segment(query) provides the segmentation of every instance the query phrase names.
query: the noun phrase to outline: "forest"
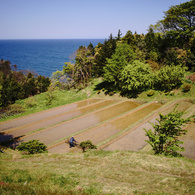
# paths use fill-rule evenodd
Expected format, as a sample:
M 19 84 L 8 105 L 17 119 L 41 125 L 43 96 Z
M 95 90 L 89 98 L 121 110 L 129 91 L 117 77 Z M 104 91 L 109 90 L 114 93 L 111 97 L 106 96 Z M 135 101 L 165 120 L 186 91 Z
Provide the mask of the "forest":
M 79 90 L 84 88 L 95 78 L 103 77 L 103 82 L 98 85 L 96 90 L 103 89 L 109 94 L 118 93 L 122 96 L 134 98 L 141 92 L 150 90 L 150 94 L 155 90 L 168 92 L 181 86 L 186 71 L 195 72 L 195 1 L 193 0 L 174 6 L 171 6 L 168 11 L 164 11 L 164 18 L 153 25 L 150 25 L 147 34 L 141 34 L 133 33 L 129 30 L 123 37 L 120 29 L 116 36 L 110 35 L 108 39 L 94 47 L 91 43 L 87 46 L 80 46 L 74 55 L 74 60 L 71 62 L 66 62 L 61 71 L 57 71 L 52 74 L 52 78 L 47 78 L 41 75 L 36 76 L 29 72 L 28 74 L 18 71 L 16 65 L 11 66 L 11 63 L 2 59 L 0 62 L 0 107 L 5 107 L 13 103 L 18 99 L 23 99 L 47 91 L 49 86 L 59 89 L 66 89 L 75 88 Z M 189 87 L 186 82 L 186 91 Z

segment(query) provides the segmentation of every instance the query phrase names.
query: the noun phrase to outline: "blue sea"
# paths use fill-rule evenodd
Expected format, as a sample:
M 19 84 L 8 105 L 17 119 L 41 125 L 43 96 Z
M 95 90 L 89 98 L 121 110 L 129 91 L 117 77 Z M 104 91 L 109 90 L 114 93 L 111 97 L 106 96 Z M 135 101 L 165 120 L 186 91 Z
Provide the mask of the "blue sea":
M 51 77 L 52 73 L 58 70 L 62 70 L 65 62 L 70 62 L 71 60 L 70 56 L 81 46 L 88 46 L 91 42 L 95 48 L 98 43 L 102 43 L 105 41 L 102 39 L 47 39 L 49 40 L 43 39 L 39 39 L 35 40 L 33 39 L 31 40 L 0 40 L 0 59 L 9 60 L 11 63 L 11 65 L 17 65 L 17 70 L 28 70 L 33 71 L 39 74 L 44 76 Z

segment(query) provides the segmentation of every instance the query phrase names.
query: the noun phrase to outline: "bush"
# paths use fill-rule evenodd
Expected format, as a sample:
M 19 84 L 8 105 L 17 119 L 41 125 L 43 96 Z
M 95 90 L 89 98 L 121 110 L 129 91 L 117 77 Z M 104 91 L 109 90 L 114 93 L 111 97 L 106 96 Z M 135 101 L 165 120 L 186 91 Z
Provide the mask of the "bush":
M 4 118 L 18 114 L 19 114 L 25 111 L 22 105 L 16 104 L 12 104 L 14 105 L 10 105 L 5 108 L 1 108 L 0 111 L 0 119 Z
M 147 92 L 147 96 L 153 96 L 155 92 L 156 91 L 152 89 Z
M 146 64 L 139 61 L 134 61 L 134 62 L 126 66 L 123 70 L 121 74 L 121 85 L 123 90 L 126 91 L 130 91 L 134 93 L 139 92 L 145 90 L 149 88 L 153 85 L 153 77 L 154 79 L 153 73 L 149 65 L 150 64 Z
M 156 72 L 155 77 L 155 88 L 159 90 L 170 91 L 178 87 L 182 84 L 182 82 L 184 75 L 186 69 L 180 66 L 165 66 L 160 69 L 160 70 Z
M 190 91 L 191 87 L 192 86 L 188 83 L 184 83 L 183 88 L 182 86 L 182 91 L 185 92 L 186 92 Z
M 28 154 L 43 153 L 47 151 L 47 146 L 42 143 L 39 142 L 39 140 L 31 140 L 27 142 L 22 142 L 18 147 L 17 145 L 17 149 L 20 151 L 24 151 L 28 153 Z
M 25 101 L 25 104 L 27 108 L 31 108 L 36 106 L 37 104 L 36 105 L 36 100 L 34 98 L 30 97 L 31 98 L 27 98 Z
M 184 119 L 183 120 L 182 115 L 185 113 L 176 111 L 176 107 L 175 106 L 174 110 L 166 115 L 159 114 L 161 120 L 157 119 L 156 119 L 158 123 L 149 123 L 153 126 L 154 130 L 154 131 L 150 129 L 148 130 L 144 129 L 149 139 L 149 141 L 145 140 L 152 146 L 155 154 L 162 154 L 174 156 L 180 156 L 180 154 L 176 151 L 183 151 L 184 149 L 185 148 L 179 146 L 179 145 L 184 143 L 178 139 L 178 137 L 183 135 L 188 131 L 184 129 L 185 125 L 191 121 L 190 118 Z
M 45 98 L 46 102 L 45 100 L 46 107 L 47 106 L 51 105 L 53 100 L 56 98 L 53 92 L 54 91 L 49 91 L 45 93 Z
M 83 152 L 87 151 L 85 150 L 88 149 L 96 149 L 98 148 L 94 145 L 92 143 L 90 140 L 86 140 L 88 141 L 81 142 L 79 146 L 82 148 Z

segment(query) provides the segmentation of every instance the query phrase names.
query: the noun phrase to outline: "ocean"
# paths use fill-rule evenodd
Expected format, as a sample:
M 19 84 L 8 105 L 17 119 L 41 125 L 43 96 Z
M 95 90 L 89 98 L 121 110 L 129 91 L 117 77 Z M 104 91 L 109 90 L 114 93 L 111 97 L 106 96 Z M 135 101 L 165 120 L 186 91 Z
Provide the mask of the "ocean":
M 53 72 L 58 70 L 62 70 L 65 62 L 71 62 L 71 55 L 81 46 L 88 46 L 91 42 L 94 47 L 99 43 L 103 43 L 105 39 L 35 39 L 30 40 L 0 40 L 0 59 L 9 60 L 11 63 L 11 65 L 17 65 L 17 70 L 28 70 L 33 71 L 39 74 L 44 76 L 51 77 Z

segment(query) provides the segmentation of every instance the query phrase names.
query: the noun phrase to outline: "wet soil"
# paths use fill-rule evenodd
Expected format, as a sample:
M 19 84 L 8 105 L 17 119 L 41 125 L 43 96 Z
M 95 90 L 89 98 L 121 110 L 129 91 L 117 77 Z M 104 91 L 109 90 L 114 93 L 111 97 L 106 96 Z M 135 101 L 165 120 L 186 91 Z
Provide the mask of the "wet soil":
M 114 119 L 103 124 L 88 130 L 75 136 L 75 139 L 80 142 L 88 140 L 91 140 L 94 145 L 98 144 L 103 141 L 116 134 L 138 121 L 149 114 L 153 111 L 161 107 L 163 105 L 155 103 L 152 103 L 135 110 L 134 110 Z M 48 150 L 51 152 L 57 152 L 58 154 L 59 150 L 61 153 L 66 152 L 69 150 L 67 146 L 62 141 L 62 144 L 55 146 L 57 147 L 51 148 Z
M 129 101 L 123 101 L 102 109 L 77 118 L 71 120 L 51 127 L 46 129 L 42 131 L 40 131 L 35 134 L 23 138 L 23 141 L 28 141 L 34 139 L 39 139 L 39 140 L 47 145 L 57 141 L 63 138 L 67 137 L 91 127 L 95 125 L 97 125 L 105 121 L 124 113 L 139 106 L 139 105 L 140 104 Z

